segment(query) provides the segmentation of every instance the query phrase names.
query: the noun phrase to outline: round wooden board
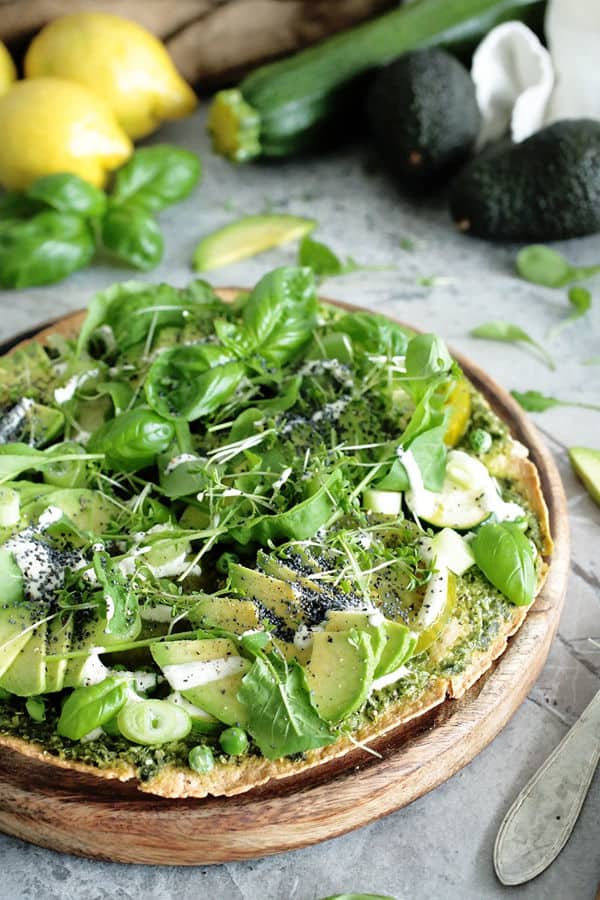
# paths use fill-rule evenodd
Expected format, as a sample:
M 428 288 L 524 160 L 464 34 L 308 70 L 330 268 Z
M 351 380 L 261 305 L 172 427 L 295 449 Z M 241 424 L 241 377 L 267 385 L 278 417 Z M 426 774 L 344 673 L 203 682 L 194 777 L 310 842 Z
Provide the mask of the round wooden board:
M 306 772 L 267 784 L 242 795 L 194 800 L 167 800 L 139 792 L 134 784 L 106 780 L 71 771 L 7 750 L 0 751 L 0 830 L 33 843 L 61 851 L 89 857 L 131 863 L 201 865 L 259 857 L 316 843 L 362 826 L 404 806 L 441 784 L 474 758 L 497 735 L 524 700 L 544 664 L 557 626 L 566 590 L 569 562 L 569 538 L 566 502 L 560 477 L 552 458 L 532 424 L 509 395 L 476 366 L 455 353 L 466 374 L 510 426 L 514 436 L 529 448 L 531 457 L 538 469 L 549 512 L 555 548 L 546 584 L 524 622 L 500 658 L 459 700 L 449 700 L 427 713 L 370 743 L 378 758 L 361 749 Z M 75 334 L 85 313 L 76 313 L 20 338 L 42 340 L 52 331 Z M 220 291 L 229 300 L 237 291 Z

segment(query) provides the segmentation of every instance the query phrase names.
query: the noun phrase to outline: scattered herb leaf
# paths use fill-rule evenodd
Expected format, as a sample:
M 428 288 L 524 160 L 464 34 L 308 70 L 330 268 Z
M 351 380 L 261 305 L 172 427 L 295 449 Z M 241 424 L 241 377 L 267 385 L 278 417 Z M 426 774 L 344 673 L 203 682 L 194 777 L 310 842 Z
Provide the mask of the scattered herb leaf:
M 525 331 L 520 326 L 510 323 L 502 321 L 490 321 L 474 328 L 470 333 L 472 337 L 509 343 L 525 343 L 535 348 L 540 354 L 550 369 L 554 370 L 556 367 L 554 360 L 544 346 L 535 340 Z
M 516 267 L 520 276 L 529 282 L 555 288 L 563 287 L 572 282 L 589 278 L 600 271 L 600 265 L 581 267 L 574 267 L 558 252 L 542 245 L 532 245 L 521 249 L 516 258 Z
M 514 390 L 510 392 L 522 408 L 529 412 L 542 412 L 555 407 L 577 407 L 600 411 L 600 405 L 591 404 L 577 401 L 564 401 L 541 393 L 535 390 L 531 390 L 524 392 Z

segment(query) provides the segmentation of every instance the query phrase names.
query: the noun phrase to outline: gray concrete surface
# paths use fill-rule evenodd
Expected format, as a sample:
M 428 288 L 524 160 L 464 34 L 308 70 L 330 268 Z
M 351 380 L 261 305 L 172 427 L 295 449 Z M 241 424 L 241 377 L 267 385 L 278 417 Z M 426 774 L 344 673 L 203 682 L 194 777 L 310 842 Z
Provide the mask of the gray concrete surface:
M 567 491 L 573 541 L 573 555 L 568 596 L 559 631 L 546 666 L 530 696 L 496 740 L 464 770 L 428 796 L 367 828 L 309 849 L 260 860 L 208 868 L 142 867 L 93 862 L 60 855 L 0 835 L 0 898 L 7 900 L 113 900 L 312 900 L 352 890 L 388 894 L 400 900 L 503 900 L 591 900 L 600 877 L 600 778 L 596 778 L 570 842 L 550 869 L 525 887 L 505 889 L 495 880 L 491 858 L 496 830 L 514 796 L 550 752 L 600 686 L 600 513 L 569 469 L 566 448 L 574 444 L 600 447 L 600 413 L 563 407 L 535 417 L 561 469 Z M 142 278 L 184 284 L 192 276 L 189 265 L 194 245 L 203 234 L 241 215 L 276 209 L 311 216 L 320 221 L 316 237 L 365 264 L 395 267 L 355 274 L 326 282 L 325 294 L 400 316 L 405 322 L 436 330 L 508 388 L 537 389 L 568 399 L 600 403 L 600 367 L 582 363 L 600 352 L 600 278 L 590 284 L 596 296 L 594 314 L 567 329 L 550 346 L 558 365 L 551 371 L 528 349 L 475 340 L 467 334 L 474 325 L 497 317 L 518 323 L 538 339 L 568 310 L 565 290 L 553 291 L 521 282 L 513 273 L 514 246 L 496 246 L 458 235 L 450 225 L 442 196 L 416 204 L 405 199 L 376 167 L 362 144 L 324 157 L 267 166 L 233 167 L 210 154 L 201 111 L 194 119 L 164 128 L 157 140 L 177 142 L 201 153 L 205 177 L 191 198 L 160 215 L 167 248 L 162 266 Z M 77 274 L 58 286 L 0 294 L 0 339 L 85 304 L 95 289 L 138 275 L 106 263 Z M 286 246 L 214 273 L 215 284 L 249 285 L 271 267 L 294 260 L 295 248 Z M 600 263 L 600 238 L 595 236 L 559 246 L 577 263 Z M 404 250 L 406 238 L 415 246 Z

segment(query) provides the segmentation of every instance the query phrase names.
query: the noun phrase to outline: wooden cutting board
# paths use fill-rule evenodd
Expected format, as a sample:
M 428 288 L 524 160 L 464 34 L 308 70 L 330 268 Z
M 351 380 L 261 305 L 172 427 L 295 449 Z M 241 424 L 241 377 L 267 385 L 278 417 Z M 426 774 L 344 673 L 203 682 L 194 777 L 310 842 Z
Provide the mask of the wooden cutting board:
M 546 583 L 524 623 L 498 661 L 460 700 L 449 700 L 427 714 L 386 734 L 370 745 L 377 757 L 361 749 L 326 765 L 231 798 L 208 798 L 200 800 L 168 800 L 140 793 L 133 784 L 108 781 L 73 772 L 5 750 L 0 750 L 0 831 L 49 848 L 84 856 L 130 863 L 199 865 L 252 858 L 302 847 L 353 830 L 402 807 L 441 784 L 474 758 L 501 730 L 525 698 L 545 662 L 557 626 L 565 594 L 569 563 L 569 538 L 566 502 L 560 477 L 553 460 L 530 421 L 507 392 L 467 359 L 454 354 L 469 378 L 511 428 L 514 436 L 529 448 L 531 457 L 537 466 L 549 511 L 555 550 Z M 76 313 L 36 333 L 40 340 L 55 330 L 70 335 L 78 330 L 84 314 Z M 220 291 L 229 300 L 237 291 Z

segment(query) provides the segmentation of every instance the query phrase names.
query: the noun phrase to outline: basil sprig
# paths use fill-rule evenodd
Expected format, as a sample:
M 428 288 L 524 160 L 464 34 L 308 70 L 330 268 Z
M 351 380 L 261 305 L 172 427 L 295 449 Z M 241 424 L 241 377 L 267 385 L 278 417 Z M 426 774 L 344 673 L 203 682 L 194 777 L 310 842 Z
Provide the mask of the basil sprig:
M 531 543 L 517 523 L 511 522 L 485 524 L 481 526 L 471 544 L 477 565 L 488 579 L 509 601 L 518 606 L 529 605 L 534 599 L 536 583 L 535 561 Z
M 74 174 L 59 173 L 39 178 L 23 194 L 11 193 L 0 199 L 0 287 L 21 288 L 58 282 L 71 273 L 88 265 L 101 247 L 118 259 L 138 269 L 147 270 L 157 265 L 163 254 L 163 238 L 153 214 L 189 195 L 200 178 L 200 163 L 194 153 L 167 145 L 137 150 L 130 159 L 116 174 L 112 190 L 107 194 Z

